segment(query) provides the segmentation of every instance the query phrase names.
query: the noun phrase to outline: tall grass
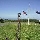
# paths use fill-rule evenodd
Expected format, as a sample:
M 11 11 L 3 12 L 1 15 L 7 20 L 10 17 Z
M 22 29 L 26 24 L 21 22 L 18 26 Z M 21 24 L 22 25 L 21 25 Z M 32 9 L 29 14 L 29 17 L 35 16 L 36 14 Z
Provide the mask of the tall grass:
M 22 24 L 21 27 L 21 33 L 20 31 L 21 36 L 21 40 L 40 40 L 40 25 L 39 24 L 35 25 L 28 25 L 25 23 L 20 23 Z M 17 31 L 16 30 L 18 25 L 15 21 L 15 23 L 11 22 L 13 23 L 8 23 L 6 26 L 6 24 L 2 26 L 0 26 L 0 40 L 5 40 L 7 38 L 10 40 L 16 40 L 16 33 Z

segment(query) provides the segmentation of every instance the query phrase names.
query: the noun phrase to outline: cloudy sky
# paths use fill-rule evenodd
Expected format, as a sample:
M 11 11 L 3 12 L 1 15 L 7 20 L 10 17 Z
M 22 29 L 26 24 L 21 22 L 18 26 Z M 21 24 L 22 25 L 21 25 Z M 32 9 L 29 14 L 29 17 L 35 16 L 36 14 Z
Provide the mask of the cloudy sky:
M 24 19 L 26 18 L 27 20 L 28 17 L 32 19 L 35 18 L 36 19 L 40 19 L 40 14 L 37 14 L 36 11 L 40 11 L 40 0 L 0 0 L 0 17 L 3 18 L 8 18 L 13 19 L 17 19 L 17 14 L 20 13 L 21 13 L 21 18 L 25 18 Z M 23 9 L 27 14 L 28 15 L 23 14 Z M 29 4 L 30 4 L 30 5 L 29 6 Z

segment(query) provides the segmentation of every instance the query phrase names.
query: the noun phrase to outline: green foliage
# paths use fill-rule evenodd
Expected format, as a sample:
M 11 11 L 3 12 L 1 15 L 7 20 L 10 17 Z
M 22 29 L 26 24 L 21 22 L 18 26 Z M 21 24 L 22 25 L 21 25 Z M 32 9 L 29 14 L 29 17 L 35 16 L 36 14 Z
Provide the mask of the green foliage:
M 0 19 L 0 22 L 3 23 L 4 23 L 4 20 L 2 19 Z
M 18 22 L 18 20 L 11 20 L 5 19 L 5 22 Z M 35 19 L 30 19 L 30 22 L 34 22 L 38 23 L 40 21 Z M 28 19 L 20 19 L 21 22 L 28 22 Z

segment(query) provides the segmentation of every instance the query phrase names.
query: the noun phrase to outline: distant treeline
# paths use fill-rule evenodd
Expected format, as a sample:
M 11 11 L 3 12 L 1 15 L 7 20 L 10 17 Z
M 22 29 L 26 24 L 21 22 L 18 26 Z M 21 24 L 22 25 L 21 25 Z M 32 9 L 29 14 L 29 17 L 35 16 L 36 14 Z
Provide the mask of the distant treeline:
M 18 20 L 14 20 L 4 19 L 0 19 L 1 24 L 2 23 L 7 22 L 18 22 Z M 38 23 L 40 21 L 36 19 L 30 19 L 30 22 L 34 22 Z M 21 22 L 27 22 L 29 20 L 27 19 L 20 19 Z
M 30 19 L 29 21 L 32 22 L 38 23 L 40 21 L 36 19 Z M 21 22 L 28 22 L 28 20 L 29 19 L 21 19 Z

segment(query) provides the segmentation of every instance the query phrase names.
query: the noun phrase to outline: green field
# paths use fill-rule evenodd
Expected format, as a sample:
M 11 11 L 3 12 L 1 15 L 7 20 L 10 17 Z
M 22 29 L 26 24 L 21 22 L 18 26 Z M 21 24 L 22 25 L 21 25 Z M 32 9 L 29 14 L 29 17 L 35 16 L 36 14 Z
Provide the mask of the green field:
M 20 31 L 21 37 L 20 36 L 21 40 L 40 40 L 40 24 L 36 24 L 35 26 L 35 23 L 32 23 L 29 25 L 28 26 L 26 22 L 22 22 L 21 25 L 21 33 Z M 18 23 L 16 22 L 8 22 L 4 23 L 0 23 L 0 40 L 6 40 L 7 37 L 9 40 L 16 40 L 16 33 L 17 31 L 16 30 L 18 26 Z

